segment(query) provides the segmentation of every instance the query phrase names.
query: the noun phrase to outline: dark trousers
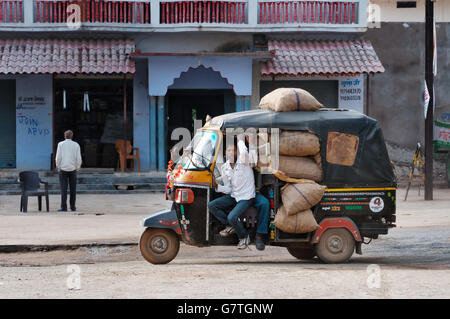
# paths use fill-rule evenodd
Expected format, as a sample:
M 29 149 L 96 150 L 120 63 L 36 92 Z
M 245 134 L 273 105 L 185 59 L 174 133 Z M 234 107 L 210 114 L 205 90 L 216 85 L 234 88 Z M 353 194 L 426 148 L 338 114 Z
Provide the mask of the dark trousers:
M 73 210 L 77 209 L 75 205 L 76 201 L 76 188 L 77 172 L 75 171 L 68 172 L 66 171 L 60 171 L 59 174 L 60 185 L 61 191 L 61 209 L 66 210 L 67 210 L 67 190 L 68 184 L 70 187 L 70 208 Z
M 224 224 L 233 226 L 239 239 L 246 238 L 248 234 L 243 224 L 238 218 L 253 204 L 253 199 L 249 200 L 241 200 L 238 202 L 228 194 L 209 202 L 208 207 L 210 211 L 218 220 Z M 233 208 L 228 215 L 224 211 L 231 208 Z

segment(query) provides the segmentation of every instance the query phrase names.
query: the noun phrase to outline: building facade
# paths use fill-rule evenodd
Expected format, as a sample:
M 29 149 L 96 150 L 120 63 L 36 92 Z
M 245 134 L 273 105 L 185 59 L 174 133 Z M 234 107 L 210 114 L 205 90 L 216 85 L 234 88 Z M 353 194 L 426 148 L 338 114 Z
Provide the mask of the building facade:
M 131 1 L 101 0 L 69 1 L 64 0 L 42 1 L 0 0 L 0 91 L 3 98 L 0 103 L 0 168 L 51 170 L 56 146 L 66 129 L 72 129 L 82 148 L 84 167 L 101 168 L 117 168 L 114 142 L 124 138 L 140 149 L 141 170 L 165 170 L 170 150 L 179 137 L 176 128 L 186 128 L 191 132 L 205 117 L 257 107 L 260 97 L 275 88 L 285 86 L 304 88 L 309 91 L 328 107 L 348 108 L 372 115 L 372 105 L 369 84 L 385 70 L 384 60 L 377 57 L 378 48 L 366 37 L 368 0 L 312 1 L 231 0 L 201 1 L 139 0 Z
M 382 127 L 388 146 L 391 158 L 396 164 L 399 175 L 407 176 L 416 146 L 419 141 L 424 146 L 425 119 L 424 114 L 425 47 L 425 0 L 412 1 L 370 0 L 374 14 L 380 23 L 363 34 L 363 39 L 370 41 L 376 49 L 377 53 L 385 68 L 385 72 L 374 76 L 369 76 L 368 86 L 370 90 L 368 115 L 377 119 Z M 434 120 L 450 123 L 449 89 L 450 85 L 449 64 L 450 40 L 450 1 L 442 0 L 435 0 L 436 37 L 437 49 L 437 73 L 434 80 L 435 103 Z M 435 154 L 437 160 L 434 165 L 435 181 L 441 181 L 447 183 L 446 171 L 448 158 L 446 154 Z

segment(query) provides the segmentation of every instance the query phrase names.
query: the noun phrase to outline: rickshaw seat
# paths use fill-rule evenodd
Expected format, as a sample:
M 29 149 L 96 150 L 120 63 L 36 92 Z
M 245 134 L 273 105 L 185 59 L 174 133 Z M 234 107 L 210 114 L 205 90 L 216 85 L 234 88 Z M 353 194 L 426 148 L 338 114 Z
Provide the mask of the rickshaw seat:
M 243 215 L 241 215 L 240 219 L 245 226 L 249 228 L 253 227 L 257 225 L 257 217 L 258 213 L 255 207 L 251 206 L 245 211 Z

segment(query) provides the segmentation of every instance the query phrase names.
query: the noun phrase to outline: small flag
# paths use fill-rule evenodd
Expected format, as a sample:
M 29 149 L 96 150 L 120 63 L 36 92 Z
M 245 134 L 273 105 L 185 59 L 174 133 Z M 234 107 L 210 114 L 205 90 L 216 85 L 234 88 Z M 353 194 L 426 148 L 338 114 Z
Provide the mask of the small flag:
M 437 74 L 437 47 L 436 28 L 436 21 L 434 17 L 433 22 L 433 75 L 436 76 Z
M 430 99 L 429 91 L 428 90 L 426 80 L 424 82 L 424 115 L 425 119 L 427 116 L 427 112 Z

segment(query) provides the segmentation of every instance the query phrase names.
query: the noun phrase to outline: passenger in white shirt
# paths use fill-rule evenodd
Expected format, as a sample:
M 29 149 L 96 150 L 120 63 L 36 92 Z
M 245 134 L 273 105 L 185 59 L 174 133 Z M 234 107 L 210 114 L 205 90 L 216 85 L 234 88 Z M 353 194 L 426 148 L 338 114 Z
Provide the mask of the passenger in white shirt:
M 219 233 L 223 237 L 227 237 L 236 232 L 239 239 L 238 249 L 246 249 L 250 241 L 248 233 L 239 218 L 253 203 L 255 196 L 255 182 L 252 168 L 250 167 L 248 151 L 244 141 L 244 135 L 240 134 L 232 145 L 227 145 L 226 154 L 227 161 L 221 166 L 221 174 L 224 185 L 218 185 L 213 178 L 213 185 L 217 191 L 227 194 L 208 203 L 208 209 L 219 221 L 228 226 Z M 233 208 L 228 215 L 226 214 L 225 210 Z
M 67 187 L 70 186 L 70 207 L 72 211 L 76 211 L 76 186 L 77 172 L 80 168 L 82 163 L 80 148 L 79 144 L 73 141 L 72 142 L 73 135 L 72 131 L 69 130 L 64 133 L 65 141 L 58 143 L 56 155 L 56 166 L 59 172 L 60 185 L 61 189 L 61 207 L 58 211 L 62 212 L 67 211 Z

